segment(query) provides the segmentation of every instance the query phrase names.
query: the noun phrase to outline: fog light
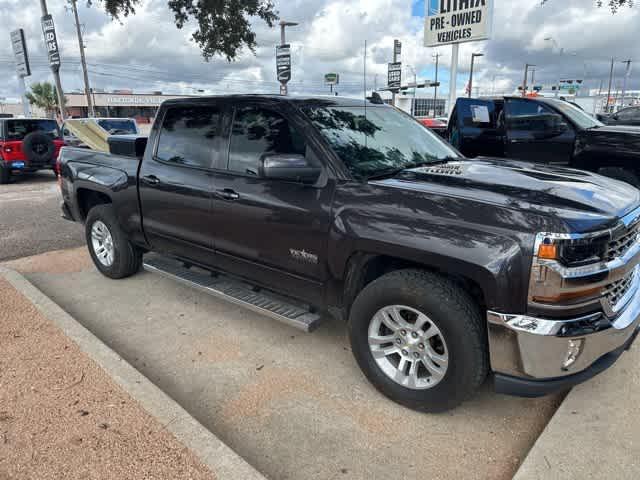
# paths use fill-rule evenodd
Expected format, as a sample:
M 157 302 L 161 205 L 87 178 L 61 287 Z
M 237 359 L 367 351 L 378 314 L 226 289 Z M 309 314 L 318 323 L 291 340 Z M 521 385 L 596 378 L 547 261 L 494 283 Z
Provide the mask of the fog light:
M 578 339 L 574 340 L 568 340 L 568 346 L 566 355 L 562 365 L 563 370 L 567 370 L 570 366 L 574 364 L 582 352 L 584 341 L 583 339 Z

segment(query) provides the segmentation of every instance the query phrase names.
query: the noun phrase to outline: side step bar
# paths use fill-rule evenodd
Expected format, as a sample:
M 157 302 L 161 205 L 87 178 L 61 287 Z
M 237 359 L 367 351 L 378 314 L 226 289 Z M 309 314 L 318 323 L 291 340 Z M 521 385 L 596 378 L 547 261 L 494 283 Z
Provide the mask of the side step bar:
M 180 261 L 157 254 L 149 254 L 144 257 L 143 266 L 145 270 L 159 274 L 200 290 L 206 293 L 252 310 L 256 312 L 270 317 L 306 332 L 310 332 L 316 329 L 322 321 L 322 316 L 311 311 L 309 306 L 294 301 L 265 290 L 259 289 L 241 281 L 223 275 L 214 273 L 195 267 L 188 268 Z

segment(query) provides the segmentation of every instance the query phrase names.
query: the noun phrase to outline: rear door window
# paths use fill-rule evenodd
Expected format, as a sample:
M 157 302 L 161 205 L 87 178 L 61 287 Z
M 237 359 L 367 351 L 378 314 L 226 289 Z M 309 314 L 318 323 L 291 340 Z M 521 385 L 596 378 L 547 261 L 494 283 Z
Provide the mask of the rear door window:
M 185 106 L 183 107 L 170 107 L 166 112 L 159 135 L 156 158 L 162 161 L 187 166 L 206 168 L 211 168 L 214 157 L 219 149 L 221 110 L 214 106 Z
M 56 120 L 19 119 L 14 120 L 9 120 L 6 122 L 7 128 L 7 140 L 12 140 L 16 141 L 23 140 L 27 134 L 37 131 L 43 132 L 56 139 L 60 138 L 60 134 Z
M 96 121 L 100 126 L 109 133 L 113 135 L 124 134 L 137 134 L 136 124 L 133 120 L 125 119 L 103 119 Z

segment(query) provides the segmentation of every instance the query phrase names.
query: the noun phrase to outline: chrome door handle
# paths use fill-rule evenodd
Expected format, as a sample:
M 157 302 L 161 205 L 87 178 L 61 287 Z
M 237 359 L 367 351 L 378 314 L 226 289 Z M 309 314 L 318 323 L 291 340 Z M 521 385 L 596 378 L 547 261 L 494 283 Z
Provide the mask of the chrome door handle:
M 240 195 L 236 192 L 231 189 L 224 189 L 220 191 L 219 192 L 220 196 L 225 199 L 230 200 L 236 200 L 240 198 Z
M 147 175 L 149 176 L 143 176 L 141 179 L 143 182 L 151 186 L 159 185 L 160 181 L 156 176 L 152 175 Z

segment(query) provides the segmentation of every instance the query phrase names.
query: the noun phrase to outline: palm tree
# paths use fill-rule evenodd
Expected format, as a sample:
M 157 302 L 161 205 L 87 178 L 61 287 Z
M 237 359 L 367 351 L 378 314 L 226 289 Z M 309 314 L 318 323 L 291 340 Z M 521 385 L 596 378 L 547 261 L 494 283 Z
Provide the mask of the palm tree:
M 53 117 L 58 108 L 58 100 L 55 88 L 50 82 L 39 82 L 31 85 L 31 92 L 26 93 L 26 96 L 31 105 L 34 105 L 44 110 L 49 117 Z M 66 103 L 66 98 L 63 97 L 63 104 Z

